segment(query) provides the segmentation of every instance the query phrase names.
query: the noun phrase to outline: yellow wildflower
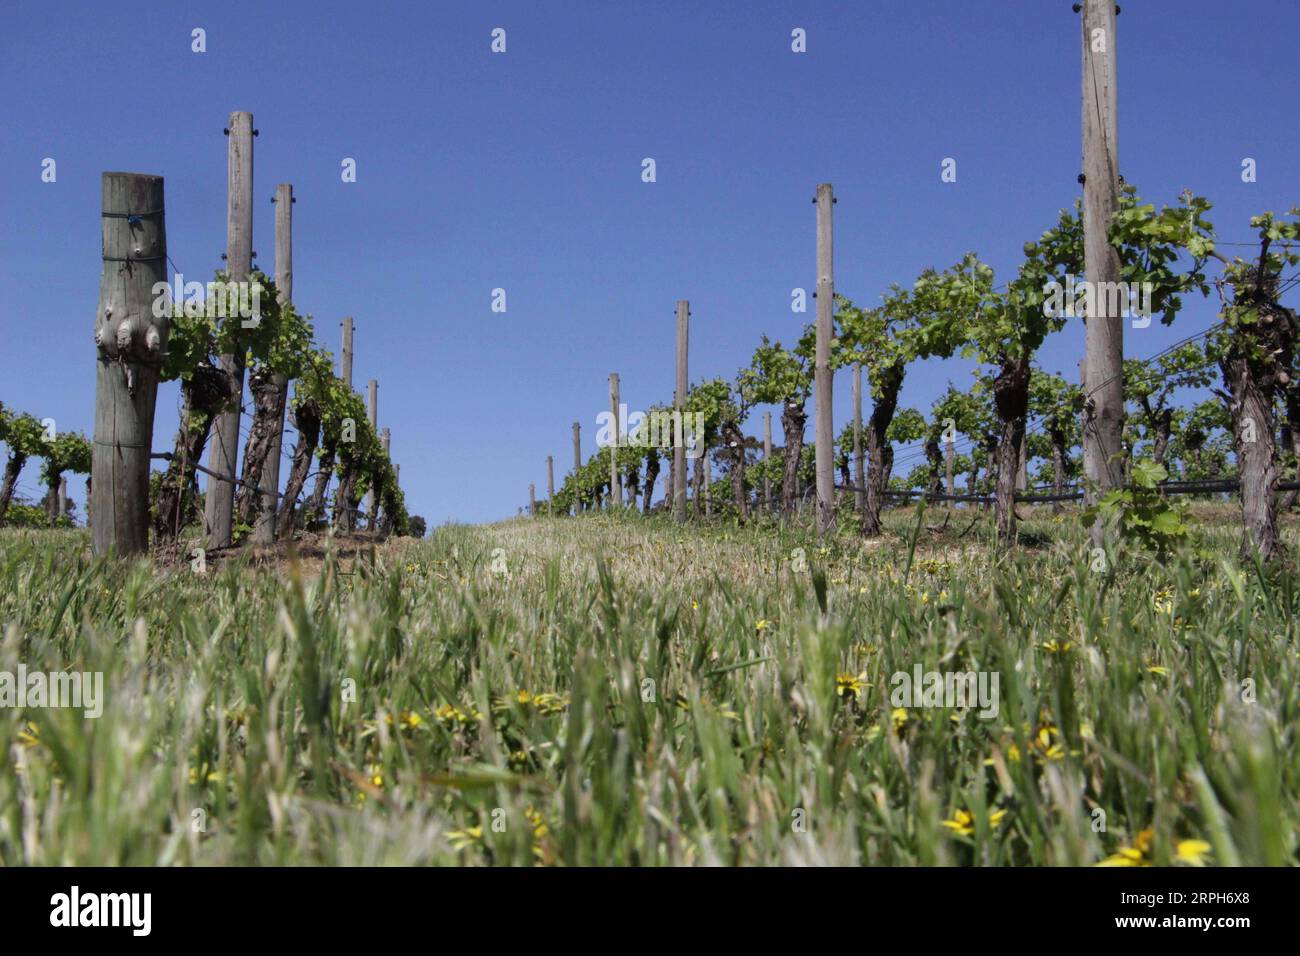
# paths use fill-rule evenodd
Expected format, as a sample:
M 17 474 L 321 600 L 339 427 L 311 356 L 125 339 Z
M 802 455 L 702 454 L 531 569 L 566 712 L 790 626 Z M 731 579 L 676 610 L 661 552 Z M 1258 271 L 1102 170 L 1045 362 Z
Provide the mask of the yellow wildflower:
M 972 836 L 975 831 L 975 818 L 969 811 L 959 809 L 955 811 L 953 819 L 942 821 L 943 825 L 964 836 Z M 1006 814 L 1007 810 L 996 810 L 989 815 L 988 820 L 990 828 L 995 828 L 999 826 Z
M 1114 854 L 1099 862 L 1096 866 L 1117 867 L 1145 867 L 1151 865 L 1151 852 L 1154 835 L 1152 828 L 1147 828 L 1138 833 L 1131 847 L 1121 846 Z
M 836 678 L 837 695 L 841 697 L 852 696 L 856 698 L 861 696 L 867 676 L 865 672 L 855 675 L 845 672 L 840 672 Z
M 1175 851 L 1175 862 L 1195 866 L 1204 866 L 1206 857 L 1211 849 L 1210 844 L 1202 840 L 1196 839 L 1178 841 Z

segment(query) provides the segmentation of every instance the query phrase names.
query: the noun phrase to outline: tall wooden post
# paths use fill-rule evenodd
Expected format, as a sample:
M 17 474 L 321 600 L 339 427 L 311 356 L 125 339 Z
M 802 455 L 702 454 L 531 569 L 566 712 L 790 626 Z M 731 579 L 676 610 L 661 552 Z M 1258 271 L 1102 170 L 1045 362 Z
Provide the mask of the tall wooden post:
M 621 508 L 623 504 L 623 498 L 621 478 L 618 468 L 618 461 L 617 454 L 621 439 L 619 377 L 617 373 L 609 373 L 609 391 L 611 407 L 613 418 L 613 438 L 610 448 L 611 474 L 610 509 Z
M 817 186 L 815 201 L 817 209 L 817 300 L 816 319 L 815 392 L 816 436 L 815 459 L 817 502 L 817 526 L 819 533 L 825 534 L 833 529 L 835 507 L 833 466 L 834 442 L 830 353 L 833 331 L 833 295 L 832 205 L 833 201 L 832 184 L 824 183 Z
M 702 493 L 704 508 L 704 512 L 707 517 L 711 515 L 711 487 L 712 478 L 711 469 L 710 450 L 705 448 L 702 455 L 699 460 L 703 467 L 703 488 Z
M 954 473 L 955 461 L 955 442 L 950 440 L 945 443 L 946 490 L 947 494 L 951 496 L 955 494 L 955 477 Z M 954 504 L 951 501 L 947 503 L 950 507 Z
M 272 379 L 277 389 L 280 412 L 279 422 L 272 437 L 267 460 L 264 465 L 259 486 L 262 492 L 262 503 L 254 529 L 253 542 L 260 544 L 274 543 L 278 499 L 281 452 L 287 402 L 288 378 L 277 372 Z M 292 222 L 293 188 L 291 184 L 279 184 L 273 201 L 276 205 L 275 220 L 275 279 L 280 304 L 291 304 L 293 291 L 292 236 Z
M 764 510 L 772 510 L 770 471 L 770 464 L 772 456 L 772 417 L 770 411 L 764 411 L 764 418 Z
M 164 181 L 160 176 L 132 173 L 103 173 L 102 178 L 102 265 L 95 338 L 97 349 L 96 399 L 89 506 L 94 554 L 129 555 L 147 552 L 149 520 L 149 469 L 159 372 L 170 324 L 168 307 L 155 312 L 153 284 L 167 281 Z
M 862 444 L 862 363 L 856 363 L 854 367 L 853 390 L 853 450 L 854 468 L 853 472 L 855 488 L 854 500 L 856 512 L 861 513 L 865 508 L 865 486 L 864 463 Z
M 57 515 L 60 519 L 66 517 L 68 501 L 67 492 L 67 482 L 66 477 L 61 476 L 60 479 L 57 492 L 58 497 L 57 508 Z
M 354 327 L 353 318 L 349 316 L 344 318 L 342 322 L 342 346 L 340 360 L 340 378 L 350 390 L 352 386 L 353 342 Z
M 573 511 L 575 516 L 581 511 L 581 504 L 577 491 L 577 477 L 582 466 L 581 455 L 581 443 L 580 438 L 581 426 L 579 422 L 574 422 L 572 426 L 574 471 L 574 492 Z
M 1122 360 L 1123 356 L 1123 322 L 1119 297 L 1099 292 L 1120 280 L 1119 252 L 1108 241 L 1108 227 L 1118 207 L 1116 21 L 1114 0 L 1084 0 L 1082 7 L 1082 54 L 1083 212 L 1085 272 L 1094 292 L 1088 298 L 1085 340 L 1084 468 L 1089 503 L 1122 482 L 1123 467 L 1116 457 L 1122 454 L 1123 400 Z M 1091 534 L 1094 545 L 1102 544 L 1107 531 L 1100 520 L 1092 525 Z
M 671 490 L 673 514 L 676 521 L 683 522 L 686 518 L 687 459 L 685 446 L 684 406 L 688 389 L 688 340 L 689 300 L 678 300 L 676 308 L 676 386 L 674 396 L 675 421 L 678 426 L 674 428 Z M 703 442 L 703 435 L 696 436 L 696 442 Z
M 369 529 L 373 531 L 379 529 L 379 520 L 380 500 L 372 488 L 369 497 L 370 506 L 369 515 Z M 379 433 L 380 444 L 385 456 L 391 458 L 391 433 L 389 427 L 384 427 Z
M 377 398 L 378 384 L 377 379 L 370 379 L 368 383 L 368 411 L 367 416 L 372 431 L 378 433 L 377 418 Z M 364 507 L 367 514 L 373 513 L 375 502 L 375 493 L 373 487 L 367 493 Z
M 529 513 L 530 517 L 535 517 L 537 512 L 535 493 L 535 487 L 533 483 L 529 483 Z
M 553 515 L 554 501 L 555 492 L 554 485 L 553 456 L 547 455 L 547 462 L 548 503 L 548 515 Z
M 244 380 L 244 356 L 241 348 L 219 358 L 232 395 L 232 407 L 218 415 L 213 425 L 208 470 L 227 478 L 208 478 L 205 500 L 205 519 L 209 544 L 214 547 L 227 547 L 232 541 L 234 491 L 238 457 L 239 429 Z M 251 269 L 252 255 L 253 119 L 250 112 L 238 111 L 230 113 L 228 129 L 228 208 L 226 270 L 232 282 L 247 282 Z M 239 322 L 238 318 L 226 317 L 223 322 Z

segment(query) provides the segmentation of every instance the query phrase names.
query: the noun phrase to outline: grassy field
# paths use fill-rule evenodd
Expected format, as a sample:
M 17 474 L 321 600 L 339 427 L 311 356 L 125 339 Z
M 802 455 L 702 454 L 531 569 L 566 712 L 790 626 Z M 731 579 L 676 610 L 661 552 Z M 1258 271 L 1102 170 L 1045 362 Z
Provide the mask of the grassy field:
M 777 526 L 676 526 L 660 518 L 590 516 L 439 529 L 427 542 L 402 541 L 309 564 L 233 562 L 205 573 L 93 561 L 85 532 L 0 531 L 0 671 L 103 671 L 106 703 L 97 720 L 77 710 L 0 708 L 0 864 L 1064 864 L 1127 863 L 1294 864 L 1300 836 L 1299 599 L 1293 574 L 1269 581 L 1235 561 L 1237 529 L 1201 523 L 1196 548 L 1166 565 L 1125 553 L 1096 568 L 1076 520 L 1037 515 L 1022 525 L 1028 544 L 1000 559 L 962 510 L 941 531 L 943 512 L 896 511 L 879 543 L 844 534 L 828 544 Z M 941 706 L 895 706 L 893 674 L 920 670 L 998 675 L 998 715 Z

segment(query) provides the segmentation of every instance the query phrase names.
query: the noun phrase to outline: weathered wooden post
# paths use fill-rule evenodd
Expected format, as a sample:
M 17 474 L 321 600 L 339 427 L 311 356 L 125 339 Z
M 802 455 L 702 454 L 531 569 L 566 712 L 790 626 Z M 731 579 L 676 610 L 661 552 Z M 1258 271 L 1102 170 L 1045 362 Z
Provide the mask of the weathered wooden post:
M 1123 453 L 1123 331 L 1122 304 L 1103 290 L 1116 288 L 1120 273 L 1119 254 L 1109 241 L 1108 228 L 1118 207 L 1116 21 L 1114 0 L 1083 0 L 1081 22 L 1082 44 L 1083 206 L 1085 274 L 1092 285 L 1085 325 L 1085 402 L 1083 436 L 1085 486 L 1089 504 L 1122 482 L 1123 467 L 1115 458 Z M 1104 543 L 1107 525 L 1097 520 L 1089 531 L 1095 546 Z
M 378 434 L 377 417 L 377 396 L 378 384 L 377 379 L 370 379 L 368 383 L 368 411 L 367 416 L 372 431 Z M 364 508 L 367 514 L 374 513 L 375 495 L 373 485 L 367 493 Z
M 572 426 L 573 440 L 574 480 L 574 494 L 573 511 L 575 516 L 581 511 L 581 503 L 578 496 L 577 485 L 577 478 L 582 465 L 580 435 L 581 427 L 579 422 L 574 422 Z
M 946 493 L 950 496 L 955 495 L 955 476 L 954 472 L 955 462 L 955 441 L 951 440 L 946 440 L 945 445 Z M 947 506 L 952 507 L 954 503 L 950 501 Z
M 233 406 L 218 415 L 213 425 L 208 469 L 225 478 L 208 478 L 205 500 L 205 519 L 209 544 L 214 547 L 227 547 L 232 541 L 234 493 L 238 456 L 239 430 L 244 381 L 244 354 L 238 347 L 219 359 L 231 391 Z M 247 283 L 252 262 L 253 118 L 250 112 L 237 111 L 230 114 L 228 129 L 228 209 L 226 270 L 232 282 Z M 240 321 L 236 317 L 226 316 L 223 321 Z
M 533 483 L 529 483 L 529 499 L 530 503 L 529 508 L 529 513 L 530 517 L 535 517 L 537 512 L 535 496 L 535 487 Z
M 373 531 L 379 529 L 379 521 L 380 499 L 375 493 L 372 485 L 370 497 L 371 509 L 369 513 L 369 529 Z M 384 427 L 380 432 L 380 443 L 385 456 L 391 460 L 391 433 L 389 427 Z
M 555 494 L 554 483 L 553 456 L 547 455 L 547 464 L 548 510 L 548 515 L 554 515 L 554 498 Z
M 57 517 L 62 518 L 66 517 L 67 513 L 68 500 L 67 493 L 67 482 L 66 477 L 61 476 L 58 487 Z
M 826 534 L 833 529 L 835 509 L 833 465 L 834 441 L 830 353 L 833 330 L 832 319 L 834 302 L 832 232 L 832 205 L 834 201 L 831 183 L 817 185 L 815 201 L 817 209 L 817 304 L 816 315 L 815 394 L 816 434 L 815 461 L 817 505 L 816 521 L 819 534 Z
M 679 523 L 686 520 L 687 473 L 686 450 L 684 446 L 685 428 L 683 423 L 686 395 L 688 388 L 688 340 L 689 300 L 678 300 L 676 308 L 676 386 L 674 396 L 675 425 L 673 439 L 673 462 L 671 486 L 673 516 Z M 696 436 L 696 441 L 703 442 L 703 435 Z
M 254 526 L 253 541 L 258 544 L 271 544 L 275 541 L 282 442 L 287 402 L 288 378 L 281 373 L 274 373 L 272 381 L 277 390 L 279 407 L 279 421 L 272 437 L 267 459 L 264 464 L 259 485 L 262 495 L 261 507 Z M 276 205 L 275 220 L 275 280 L 280 304 L 291 304 L 293 291 L 292 238 L 292 206 L 295 201 L 292 184 L 278 184 L 273 201 Z
M 102 177 L 102 265 L 95 339 L 97 350 L 96 398 L 89 505 L 94 553 L 127 556 L 147 551 L 149 543 L 149 470 L 158 380 L 170 323 L 171 295 L 155 296 L 155 283 L 167 284 L 167 260 L 163 177 L 146 174 L 106 172 Z
M 610 495 L 610 510 L 623 507 L 623 498 L 621 478 L 618 467 L 618 453 L 621 437 L 619 378 L 618 373 L 609 373 L 609 391 L 613 424 L 613 435 L 610 447 L 611 474 Z
M 764 510 L 771 510 L 772 506 L 771 496 L 770 463 L 772 456 L 772 417 L 770 411 L 764 411 L 764 461 L 765 465 L 764 474 Z
M 354 327 L 353 318 L 349 316 L 344 318 L 342 322 L 342 344 L 340 360 L 340 378 L 350 390 L 352 386 L 353 344 Z
M 699 460 L 703 465 L 703 492 L 704 512 L 706 516 L 711 516 L 711 485 L 712 479 L 711 468 L 710 451 L 707 447 Z
M 860 514 L 865 510 L 865 487 L 864 464 L 862 445 L 862 363 L 856 363 L 854 367 L 853 390 L 853 455 L 854 459 L 855 511 Z

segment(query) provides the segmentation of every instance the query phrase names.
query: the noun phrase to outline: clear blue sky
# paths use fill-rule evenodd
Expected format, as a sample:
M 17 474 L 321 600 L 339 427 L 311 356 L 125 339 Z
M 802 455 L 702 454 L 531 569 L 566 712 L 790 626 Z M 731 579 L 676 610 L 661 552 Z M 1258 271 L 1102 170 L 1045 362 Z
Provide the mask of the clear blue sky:
M 571 460 L 570 423 L 582 421 L 585 455 L 595 451 L 596 415 L 607 406 L 607 373 L 620 372 L 624 399 L 634 409 L 672 397 L 674 301 L 692 301 L 691 377 L 734 376 L 764 332 L 790 342 L 810 316 L 790 312 L 791 288 L 814 286 L 814 186 L 835 184 L 836 290 L 862 303 L 972 249 L 1009 277 L 1025 240 L 1037 237 L 1080 192 L 1080 27 L 1068 0 L 699 3 L 8 2 L 0 42 L 5 98 L 0 156 L 5 332 L 0 349 L 0 400 L 73 429 L 92 430 L 101 171 L 128 170 L 165 175 L 169 254 L 188 278 L 207 281 L 225 249 L 226 117 L 234 109 L 252 110 L 256 126 L 254 247 L 265 270 L 273 270 L 272 192 L 279 181 L 295 185 L 295 302 L 315 318 L 318 338 L 336 351 L 342 315 L 357 319 L 356 383 L 380 379 L 380 424 L 390 426 L 410 509 L 431 520 L 484 521 L 514 514 L 532 480 L 544 494 L 546 454 L 556 456 L 558 482 Z M 1120 169 L 1145 197 L 1170 203 L 1185 186 L 1209 196 L 1221 238 L 1249 239 L 1248 216 L 1300 203 L 1295 0 L 1125 0 L 1119 21 Z M 1213 321 L 1213 307 L 1193 301 L 1173 327 L 1127 332 L 1126 354 L 1143 357 Z M 970 365 L 956 360 L 913 367 L 902 400 L 924 411 L 949 380 L 967 385 Z M 1076 378 L 1082 329 L 1069 328 L 1045 346 L 1042 364 Z M 154 448 L 170 448 L 179 397 L 174 382 L 161 391 Z M 850 413 L 850 378 L 836 380 L 837 420 Z M 492 28 L 507 30 L 507 53 L 489 52 Z M 492 288 L 507 289 L 507 313 L 489 311 Z M 1258 183 L 1241 182 L 1242 158 L 1258 160 Z M 957 159 L 958 183 L 940 182 L 943 158 Z M 806 29 L 808 53 L 790 52 L 792 28 Z M 43 158 L 57 159 L 57 183 L 40 182 Z M 342 158 L 356 158 L 358 182 L 341 182 Z M 192 28 L 206 29 L 207 53 L 191 53 Z M 658 182 L 641 182 L 642 158 L 656 159 Z M 19 490 L 37 494 L 38 469 L 32 465 Z

